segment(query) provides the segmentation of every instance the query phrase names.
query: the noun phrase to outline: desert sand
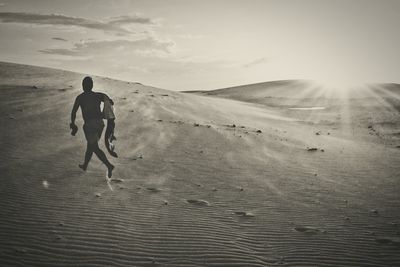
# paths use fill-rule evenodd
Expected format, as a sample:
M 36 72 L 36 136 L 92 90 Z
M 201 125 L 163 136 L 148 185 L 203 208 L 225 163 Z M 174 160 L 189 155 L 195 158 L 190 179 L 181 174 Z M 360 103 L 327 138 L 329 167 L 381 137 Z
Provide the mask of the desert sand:
M 94 155 L 86 173 L 79 169 L 85 149 L 80 110 L 77 117 L 78 133 L 74 138 L 69 131 L 70 113 L 74 99 L 81 91 L 81 81 L 85 74 L 0 62 L 1 177 L 0 194 L 0 266 L 400 266 L 400 84 L 376 84 L 348 91 L 327 89 L 307 81 L 278 81 L 210 91 L 174 92 L 134 83 L 94 76 L 94 90 L 108 93 L 115 102 L 118 159 L 108 157 L 116 167 L 112 180 L 107 183 L 104 167 Z

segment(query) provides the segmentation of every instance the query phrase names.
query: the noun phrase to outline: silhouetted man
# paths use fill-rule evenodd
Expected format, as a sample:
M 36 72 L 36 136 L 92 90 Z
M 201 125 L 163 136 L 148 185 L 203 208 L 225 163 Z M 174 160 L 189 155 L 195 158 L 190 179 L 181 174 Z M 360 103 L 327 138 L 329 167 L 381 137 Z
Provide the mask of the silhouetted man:
M 111 178 L 114 167 L 108 160 L 104 152 L 99 148 L 98 143 L 102 134 L 103 128 L 104 128 L 103 117 L 100 106 L 105 99 L 110 99 L 105 94 L 92 91 L 93 85 L 93 81 L 91 77 L 85 77 L 82 82 L 82 86 L 84 92 L 77 96 L 71 113 L 71 120 L 70 127 L 72 130 L 71 134 L 75 135 L 78 128 L 75 124 L 76 113 L 79 107 L 81 107 L 82 114 L 84 122 L 83 128 L 86 140 L 87 140 L 87 146 L 84 163 L 78 166 L 85 171 L 86 171 L 88 165 L 93 153 L 95 153 L 100 160 L 107 166 L 108 172 L 108 177 Z

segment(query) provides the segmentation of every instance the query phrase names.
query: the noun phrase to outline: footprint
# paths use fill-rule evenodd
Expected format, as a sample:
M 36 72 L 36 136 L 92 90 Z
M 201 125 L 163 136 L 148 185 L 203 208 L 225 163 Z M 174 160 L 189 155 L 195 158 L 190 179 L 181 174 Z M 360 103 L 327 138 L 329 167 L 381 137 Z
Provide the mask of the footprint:
M 400 246 L 400 239 L 398 238 L 384 237 L 380 237 L 382 238 L 376 238 L 375 240 L 377 243 L 384 244 Z
M 27 249 L 23 248 L 16 247 L 18 248 L 14 248 L 15 252 L 24 254 L 25 253 L 27 252 Z
M 120 178 L 111 178 L 110 181 L 116 183 L 123 183 L 124 181 L 124 179 Z
M 198 199 L 187 199 L 189 200 L 185 200 L 189 203 L 194 205 L 203 206 L 210 206 L 210 203 L 204 200 Z

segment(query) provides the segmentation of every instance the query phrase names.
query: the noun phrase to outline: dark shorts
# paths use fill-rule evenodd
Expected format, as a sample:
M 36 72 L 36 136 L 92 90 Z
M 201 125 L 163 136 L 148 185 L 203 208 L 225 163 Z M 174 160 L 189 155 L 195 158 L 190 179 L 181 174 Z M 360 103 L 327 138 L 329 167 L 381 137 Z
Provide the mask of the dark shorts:
M 100 140 L 104 126 L 104 123 L 102 119 L 98 119 L 94 120 L 91 120 L 84 123 L 83 128 L 85 136 L 86 139 L 89 144 L 93 143 L 97 143 Z

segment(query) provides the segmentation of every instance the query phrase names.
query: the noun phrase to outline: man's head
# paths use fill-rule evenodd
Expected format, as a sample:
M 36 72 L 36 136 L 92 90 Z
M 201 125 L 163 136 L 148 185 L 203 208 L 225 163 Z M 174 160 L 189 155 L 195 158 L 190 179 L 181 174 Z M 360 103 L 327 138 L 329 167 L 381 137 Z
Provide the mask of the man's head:
M 82 83 L 83 91 L 88 92 L 92 90 L 93 86 L 93 81 L 91 77 L 87 76 L 83 79 Z

